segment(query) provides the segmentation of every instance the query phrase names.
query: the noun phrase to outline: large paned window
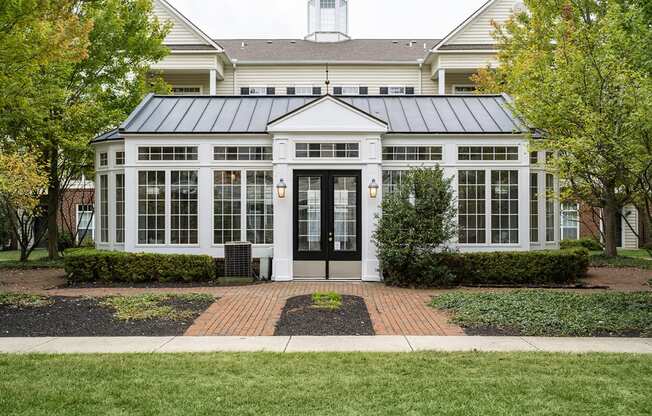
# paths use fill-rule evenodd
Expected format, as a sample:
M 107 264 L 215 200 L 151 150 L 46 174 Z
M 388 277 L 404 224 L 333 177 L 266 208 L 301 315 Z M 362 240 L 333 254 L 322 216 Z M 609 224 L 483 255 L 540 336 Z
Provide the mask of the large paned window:
M 493 170 L 491 173 L 491 237 L 492 243 L 503 244 L 515 244 L 519 242 L 518 223 L 519 219 L 518 210 L 518 171 L 514 170 Z
M 530 176 L 530 242 L 538 242 L 539 240 L 538 222 L 539 218 L 538 209 L 538 173 L 531 173 Z
M 165 244 L 165 171 L 138 171 L 138 244 Z
M 94 241 L 94 223 L 93 219 L 94 215 L 94 208 L 93 204 L 77 204 L 77 216 L 76 220 L 77 228 L 77 241 L 81 242 L 89 240 Z
M 485 170 L 460 170 L 458 173 L 458 207 L 459 229 L 459 242 L 463 244 L 477 244 L 486 242 L 485 195 Z
M 109 230 L 108 221 L 109 217 L 108 208 L 108 175 L 100 175 L 100 241 L 105 243 L 109 241 Z
M 401 183 L 403 178 L 407 173 L 407 170 L 383 170 L 382 174 L 382 178 L 383 194 L 386 195 L 391 193 L 395 191 Z
M 382 149 L 382 159 L 388 161 L 432 161 L 430 160 L 438 161 L 442 160 L 442 146 L 384 146 Z
M 554 193 L 555 189 L 554 186 L 554 176 L 551 174 L 546 174 L 545 187 L 546 191 L 545 200 L 546 212 L 545 216 L 546 220 L 546 242 L 553 242 L 555 238 L 555 212 Z
M 247 240 L 253 244 L 273 244 L 273 176 L 272 171 L 247 171 L 246 176 L 246 208 Z
M 115 197 L 115 243 L 124 243 L 125 229 L 125 174 L 116 174 Z
M 458 159 L 461 161 L 505 161 L 518 160 L 518 146 L 460 146 L 458 149 Z
M 236 161 L 249 161 L 272 160 L 272 146 L 216 146 L 214 149 L 214 160 L 217 161 L 231 160 Z
M 197 146 L 142 146 L 138 148 L 138 160 L 143 161 L 169 161 L 173 160 L 178 161 L 193 161 L 197 160 L 198 150 Z
M 223 244 L 228 242 L 241 240 L 241 172 L 237 170 L 231 171 L 214 171 L 214 222 L 213 226 L 214 230 L 214 244 Z
M 579 205 L 576 203 L 570 203 L 566 202 L 561 204 L 561 240 L 575 240 L 579 238 Z
M 171 232 L 170 236 L 171 244 L 198 244 L 198 180 L 197 171 L 171 171 L 171 184 L 170 188 L 171 196 Z
M 296 143 L 296 158 L 359 158 L 359 143 Z

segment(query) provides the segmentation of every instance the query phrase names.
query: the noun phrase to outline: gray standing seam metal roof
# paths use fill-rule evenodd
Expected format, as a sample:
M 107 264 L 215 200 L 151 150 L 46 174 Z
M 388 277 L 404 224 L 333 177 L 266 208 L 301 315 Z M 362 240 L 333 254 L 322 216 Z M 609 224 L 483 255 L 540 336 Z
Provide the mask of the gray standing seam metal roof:
M 137 107 L 119 129 L 119 134 L 266 134 L 269 123 L 323 97 L 317 96 L 172 96 L 150 95 Z M 388 133 L 425 134 L 500 134 L 523 133 L 529 130 L 507 107 L 507 97 L 500 95 L 480 95 L 476 96 L 342 96 L 334 97 L 388 124 Z M 107 140 L 104 134 L 93 141 Z

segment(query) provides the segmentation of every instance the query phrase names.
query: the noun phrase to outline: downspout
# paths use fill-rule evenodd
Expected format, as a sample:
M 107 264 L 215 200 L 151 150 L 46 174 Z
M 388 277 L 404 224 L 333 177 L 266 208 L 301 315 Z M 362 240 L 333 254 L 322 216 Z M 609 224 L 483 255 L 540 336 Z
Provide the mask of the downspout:
M 418 69 L 418 79 L 419 91 L 419 95 L 422 95 L 423 82 L 422 69 L 424 60 L 422 58 L 418 58 L 420 59 L 417 59 Z
M 236 95 L 237 87 L 237 64 L 238 60 L 236 59 L 232 59 L 233 75 L 233 88 L 232 95 Z

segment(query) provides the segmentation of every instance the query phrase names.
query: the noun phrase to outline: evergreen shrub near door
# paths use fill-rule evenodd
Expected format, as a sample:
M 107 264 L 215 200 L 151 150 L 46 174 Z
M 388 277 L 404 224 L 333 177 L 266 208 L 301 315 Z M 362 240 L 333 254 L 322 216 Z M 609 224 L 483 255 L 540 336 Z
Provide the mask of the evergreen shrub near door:
M 214 259 L 209 256 L 201 255 L 134 253 L 107 251 L 86 248 L 65 251 L 64 264 L 67 280 L 74 282 L 103 281 L 108 282 L 130 282 L 137 283 L 141 282 L 206 281 L 215 279 L 216 272 Z

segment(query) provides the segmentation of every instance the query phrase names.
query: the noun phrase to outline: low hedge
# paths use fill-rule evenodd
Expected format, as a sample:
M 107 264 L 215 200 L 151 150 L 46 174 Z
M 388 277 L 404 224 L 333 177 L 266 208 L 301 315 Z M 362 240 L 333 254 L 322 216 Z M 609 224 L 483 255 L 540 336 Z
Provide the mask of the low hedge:
M 560 248 L 563 249 L 581 248 L 585 248 L 590 251 L 597 251 L 602 250 L 602 246 L 600 242 L 593 238 L 583 238 L 576 240 L 564 240 L 560 241 Z
M 204 255 L 194 255 L 135 253 L 97 250 L 88 248 L 66 250 L 64 257 L 64 268 L 68 280 L 74 282 L 95 281 L 118 282 L 144 282 L 203 281 L 214 280 L 216 276 L 215 262 L 212 257 Z
M 386 285 L 405 287 L 431 287 L 465 285 L 497 285 L 516 286 L 539 285 L 562 285 L 574 283 L 586 275 L 589 264 L 589 252 L 585 249 L 518 252 L 483 252 L 463 253 L 453 252 L 424 255 L 414 259 L 408 267 L 402 270 L 397 270 L 389 265 L 383 263 L 383 274 Z M 441 268 L 446 268 L 449 273 L 442 273 Z

